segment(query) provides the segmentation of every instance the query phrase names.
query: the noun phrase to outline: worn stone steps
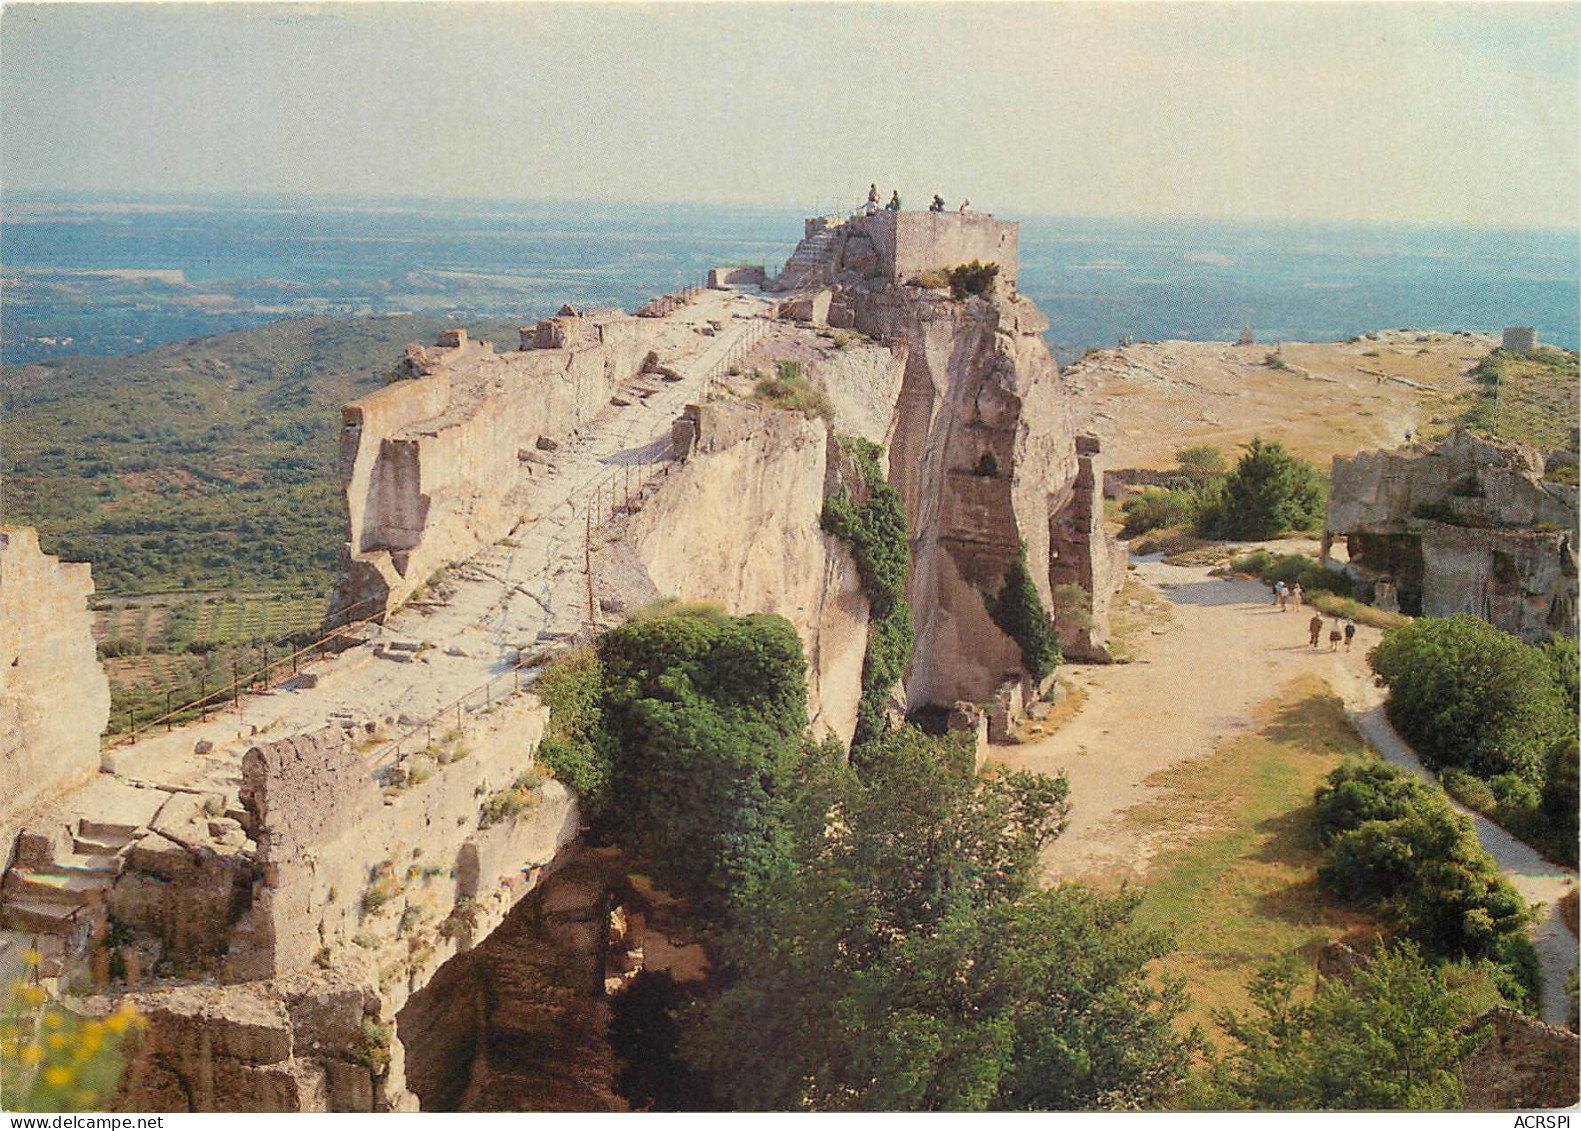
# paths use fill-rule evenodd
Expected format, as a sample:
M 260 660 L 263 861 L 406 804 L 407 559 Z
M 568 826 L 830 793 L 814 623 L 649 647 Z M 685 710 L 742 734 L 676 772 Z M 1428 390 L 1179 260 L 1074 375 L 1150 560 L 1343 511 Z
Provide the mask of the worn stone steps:
M 73 914 L 77 909 L 77 905 L 25 897 L 7 898 L 0 908 L 0 924 L 12 930 L 37 932 L 45 934 L 64 935 L 70 930 Z
M 60 855 L 52 863 L 34 865 L 24 870 L 43 875 L 89 875 L 113 878 L 119 875 L 122 869 L 122 862 L 119 854 L 100 852 L 93 853 L 73 852 Z
M 90 892 L 108 892 L 115 882 L 115 876 L 84 874 L 61 875 L 14 868 L 8 871 L 0 888 L 5 894 L 5 905 L 8 910 L 19 903 L 57 904 L 65 906 L 68 911 L 86 902 Z
M 114 853 L 137 837 L 145 826 L 141 824 L 131 824 L 105 819 L 82 818 L 75 839 L 79 852 L 87 851 L 91 852 Z

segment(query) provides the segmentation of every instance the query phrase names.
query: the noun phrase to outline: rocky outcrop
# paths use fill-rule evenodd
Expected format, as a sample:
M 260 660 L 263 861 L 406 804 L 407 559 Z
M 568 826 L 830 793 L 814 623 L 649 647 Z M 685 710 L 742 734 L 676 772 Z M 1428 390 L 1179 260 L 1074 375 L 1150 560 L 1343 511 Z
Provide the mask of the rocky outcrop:
M 108 721 L 110 702 L 108 681 L 97 659 L 87 602 L 94 589 L 89 564 L 64 563 L 40 550 L 36 529 L 0 526 L 0 855 L 10 852 L 23 812 L 50 794 L 85 781 L 99 769 L 99 738 Z
M 376 727 L 335 726 L 254 746 L 241 762 L 240 812 L 218 816 L 210 798 L 178 792 L 135 828 L 103 895 L 106 907 L 133 933 L 139 968 L 220 982 L 144 990 L 126 987 L 154 1024 L 126 1079 L 126 1106 L 149 1110 L 401 1110 L 416 1107 L 405 1082 L 398 1012 L 449 960 L 478 944 L 545 877 L 579 830 L 575 799 L 563 785 L 533 772 L 531 756 L 542 737 L 547 710 L 525 690 L 464 721 L 467 730 L 412 737 L 397 750 Z
M 1575 488 L 1542 482 L 1536 455 L 1515 445 L 1487 439 L 1457 428 L 1443 443 L 1429 450 L 1367 451 L 1334 460 L 1324 537 L 1325 554 L 1334 537 L 1347 537 L 1352 575 L 1375 586 L 1375 600 L 1412 614 L 1440 617 L 1469 613 L 1526 639 L 1544 639 L 1553 630 L 1577 633 L 1577 501 Z
M 850 293 L 854 323 L 864 333 L 905 343 L 907 360 L 890 453 L 889 477 L 906 506 L 913 565 L 909 593 L 918 639 L 904 688 L 911 705 L 990 701 L 1006 679 L 1020 677 L 1020 649 L 990 619 L 985 597 L 997 593 L 1023 544 L 1044 608 L 1056 610 L 1054 586 L 1088 587 L 1090 609 L 1069 611 L 1062 636 L 1069 655 L 1104 659 L 1109 597 L 1123 578 L 1123 558 L 1101 530 L 1101 469 L 1096 441 L 1084 440 L 1079 452 L 1053 361 L 1041 337 L 1048 323 L 1031 301 L 1011 293 L 956 301 L 923 288 L 858 287 Z
M 469 341 L 464 330 L 445 331 L 436 347 L 409 346 L 389 385 L 344 407 L 340 456 L 348 529 L 331 604 L 331 622 L 366 618 L 401 603 L 440 569 L 507 535 L 521 518 L 523 494 L 536 472 L 531 453 L 543 442 L 555 442 L 607 407 L 618 386 L 639 371 L 646 351 L 646 322 L 612 310 L 581 315 L 567 306 L 560 314 L 522 331 L 522 350 L 500 354 L 486 341 Z
M 1581 1098 L 1581 1042 L 1577 1035 L 1506 1008 L 1495 1008 L 1465 1027 L 1467 1032 L 1484 1034 L 1483 1042 L 1462 1062 L 1462 1077 L 1468 1110 L 1496 1111 L 1573 1108 Z
M 695 410 L 695 437 L 689 455 L 632 523 L 627 535 L 658 592 L 683 599 L 720 601 L 731 614 L 765 612 L 781 614 L 797 628 L 808 662 L 809 713 L 815 731 L 835 734 L 848 744 L 855 727 L 868 620 L 867 602 L 853 558 L 844 543 L 820 527 L 826 489 L 832 489 L 830 455 L 833 438 L 823 420 L 749 403 L 713 402 Z
M 1463 1026 L 1460 1032 L 1481 1037 L 1461 1064 L 1461 1079 L 1465 1089 L 1467 1110 L 1504 1111 L 1571 1108 L 1581 1099 L 1581 1043 L 1575 1033 L 1554 1027 L 1507 1007 L 1496 1007 Z M 1320 949 L 1317 959 L 1318 978 L 1349 982 L 1373 965 L 1372 955 L 1333 940 Z
M 376 1110 L 376 1084 L 388 1077 L 390 1064 L 378 1003 L 354 971 L 317 971 L 312 974 L 244 986 L 188 985 L 168 990 L 130 994 L 118 1000 L 133 1003 L 148 1021 L 115 1096 L 114 1109 L 122 1111 L 183 1112 L 365 1112 Z M 90 1001 L 89 1005 L 110 1009 L 109 1001 Z
M 1010 289 L 1016 284 L 1019 261 L 1019 225 L 986 214 L 915 212 L 881 210 L 871 215 L 825 216 L 806 219 L 804 235 L 775 284 L 778 289 L 806 288 L 817 283 L 836 280 L 866 284 L 901 285 L 920 275 L 973 262 L 997 265 L 999 280 Z

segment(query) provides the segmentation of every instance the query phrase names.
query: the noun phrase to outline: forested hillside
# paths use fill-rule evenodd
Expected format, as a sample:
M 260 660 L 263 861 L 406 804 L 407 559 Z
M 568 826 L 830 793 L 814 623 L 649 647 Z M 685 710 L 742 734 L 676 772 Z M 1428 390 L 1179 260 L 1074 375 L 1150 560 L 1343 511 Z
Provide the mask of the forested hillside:
M 446 319 L 402 316 L 367 319 L 307 318 L 166 346 L 125 357 L 75 357 L 3 370 L 3 451 L 0 455 L 0 510 L 6 523 L 36 525 L 46 551 L 91 562 L 100 593 L 137 594 L 173 590 L 265 590 L 326 593 L 343 529 L 337 474 L 339 405 L 379 385 L 407 341 L 431 342 Z M 472 327 L 478 335 L 515 343 L 513 324 Z

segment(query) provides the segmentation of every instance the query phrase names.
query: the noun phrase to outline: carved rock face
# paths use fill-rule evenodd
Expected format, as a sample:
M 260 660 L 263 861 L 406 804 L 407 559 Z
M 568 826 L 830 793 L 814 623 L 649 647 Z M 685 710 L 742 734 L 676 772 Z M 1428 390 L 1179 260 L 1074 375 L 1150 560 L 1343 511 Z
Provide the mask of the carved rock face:
M 1022 545 L 1044 608 L 1053 610 L 1053 584 L 1076 583 L 1094 593 L 1092 626 L 1070 636 L 1066 646 L 1101 654 L 1107 623 L 1107 601 L 1123 574 L 1123 561 L 1101 530 L 1101 504 L 1095 503 L 1091 456 L 1077 454 L 1077 441 L 1054 363 L 1039 334 L 1048 324 L 1030 301 L 1015 295 L 958 302 L 910 287 L 855 295 L 856 325 L 865 332 L 903 340 L 910 347 L 891 446 L 890 479 L 906 505 L 913 559 L 909 593 L 918 640 L 904 687 L 911 705 L 991 700 L 1002 683 L 1022 678 L 1020 650 L 989 618 L 985 598 L 997 594 Z

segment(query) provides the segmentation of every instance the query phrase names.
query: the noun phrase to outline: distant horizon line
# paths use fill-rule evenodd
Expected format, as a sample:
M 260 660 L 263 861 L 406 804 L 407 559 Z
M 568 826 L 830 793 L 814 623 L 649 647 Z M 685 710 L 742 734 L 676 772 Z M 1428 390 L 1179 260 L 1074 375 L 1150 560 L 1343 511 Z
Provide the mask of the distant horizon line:
M 500 210 L 514 206 L 682 208 L 699 211 L 726 209 L 739 212 L 779 213 L 803 217 L 833 214 L 793 203 L 729 202 L 647 198 L 497 197 L 414 195 L 375 193 L 358 195 L 271 190 L 138 190 L 29 188 L 0 190 L 0 219 L 13 219 L 6 215 L 9 204 L 228 204 L 257 201 L 266 212 L 288 210 L 288 201 L 346 210 L 369 206 L 416 211 L 478 205 Z M 1576 238 L 1581 259 L 1581 224 L 1574 227 L 1426 220 L 1390 220 L 1323 217 L 1277 217 L 1253 215 L 1211 214 L 1051 212 L 1023 209 L 998 213 L 978 208 L 977 213 L 1047 221 L 1134 222 L 1181 224 L 1255 224 L 1292 227 L 1408 228 L 1422 230 L 1541 233 Z M 849 211 L 854 214 L 861 209 L 859 196 Z

